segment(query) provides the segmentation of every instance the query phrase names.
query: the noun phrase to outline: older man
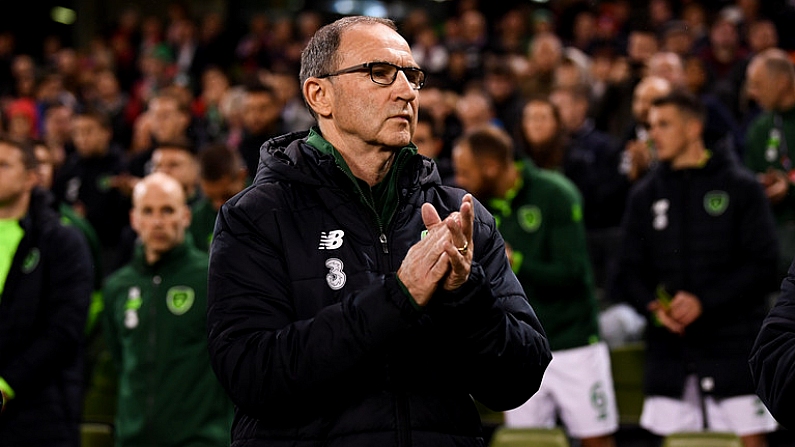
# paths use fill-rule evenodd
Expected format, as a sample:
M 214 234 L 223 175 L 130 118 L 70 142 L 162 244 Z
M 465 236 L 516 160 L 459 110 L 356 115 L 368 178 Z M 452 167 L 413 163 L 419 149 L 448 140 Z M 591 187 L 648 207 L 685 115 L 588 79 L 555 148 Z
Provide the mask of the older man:
M 514 408 L 528 399 L 537 389 L 550 357 L 548 342 L 506 258 L 504 244 L 489 213 L 461 190 L 442 186 L 433 162 L 417 154 L 411 140 L 416 125 L 419 94 L 426 77 L 391 21 L 368 17 L 347 17 L 319 29 L 302 54 L 301 76 L 304 99 L 319 121 L 308 133 L 285 135 L 264 143 L 254 184 L 221 207 L 211 250 L 208 315 L 210 348 L 214 369 L 237 406 L 232 445 L 266 446 L 436 445 L 483 446 L 481 426 L 473 398 L 495 410 Z

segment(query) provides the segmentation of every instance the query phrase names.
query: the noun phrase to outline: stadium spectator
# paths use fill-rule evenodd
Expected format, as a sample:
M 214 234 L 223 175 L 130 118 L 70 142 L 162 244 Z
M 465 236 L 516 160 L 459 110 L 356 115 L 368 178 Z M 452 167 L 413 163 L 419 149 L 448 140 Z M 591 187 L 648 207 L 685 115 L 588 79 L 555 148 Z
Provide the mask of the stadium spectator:
M 192 216 L 189 232 L 192 236 L 195 246 L 200 249 L 209 252 L 211 241 L 218 211 L 224 203 L 247 186 L 249 182 L 249 175 L 239 154 L 223 144 L 216 144 L 205 148 L 199 155 L 199 182 L 201 189 L 201 197 L 191 206 Z
M 72 140 L 76 151 L 69 156 L 56 176 L 53 188 L 56 198 L 72 207 L 81 215 L 85 217 L 96 231 L 103 248 L 103 264 L 109 265 L 120 239 L 122 229 L 127 225 L 128 219 L 129 202 L 119 189 L 114 186 L 115 177 L 125 171 L 125 164 L 121 151 L 111 145 L 112 133 L 109 122 L 104 116 L 94 113 L 79 113 L 72 119 Z
M 152 172 L 163 172 L 176 180 L 182 185 L 188 205 L 191 206 L 201 197 L 201 192 L 199 186 L 199 166 L 196 148 L 186 140 L 181 141 L 165 142 L 158 145 L 152 152 Z
M 517 139 L 521 153 L 530 158 L 539 168 L 562 171 L 567 142 L 567 138 L 558 109 L 548 98 L 535 98 L 528 101 L 524 106 L 522 116 L 521 134 Z
M 754 57 L 748 67 L 748 93 L 757 102 L 764 112 L 753 121 L 748 130 L 746 140 L 745 165 L 754 172 L 762 185 L 766 196 L 776 218 L 777 232 L 781 251 L 777 269 L 780 280 L 784 277 L 795 255 L 795 182 L 795 166 L 791 160 L 795 160 L 795 69 L 792 62 L 786 54 L 777 49 L 770 49 Z
M 650 76 L 643 79 L 635 88 L 632 99 L 632 120 L 626 125 L 623 138 L 619 144 L 623 146 L 622 162 L 618 169 L 630 182 L 634 182 L 643 176 L 655 160 L 653 143 L 649 137 L 649 130 L 648 115 L 652 102 L 657 98 L 670 93 L 672 87 L 666 79 L 655 76 Z
M 620 238 L 619 227 L 629 187 L 627 179 L 619 173 L 621 151 L 617 141 L 607 134 L 597 130 L 588 115 L 589 101 L 589 91 L 586 85 L 577 88 L 557 89 L 551 95 L 550 99 L 560 112 L 563 129 L 568 136 L 563 162 L 563 174 L 576 185 L 582 197 L 583 217 L 596 285 L 604 289 L 609 271 L 614 270 L 617 257 L 617 243 Z
M 281 103 L 280 98 L 274 89 L 269 85 L 258 83 L 247 88 L 243 102 L 242 121 L 244 136 L 237 148 L 246 165 L 248 172 L 256 173 L 260 155 L 260 148 L 265 141 L 283 132 L 283 122 L 281 116 Z

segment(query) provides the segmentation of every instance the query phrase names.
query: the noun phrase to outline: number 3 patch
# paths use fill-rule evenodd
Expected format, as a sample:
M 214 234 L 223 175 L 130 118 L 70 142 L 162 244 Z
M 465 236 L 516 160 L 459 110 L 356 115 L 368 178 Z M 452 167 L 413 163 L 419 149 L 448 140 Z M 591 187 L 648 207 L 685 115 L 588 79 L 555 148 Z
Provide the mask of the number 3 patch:
M 338 290 L 345 286 L 346 280 L 346 275 L 343 271 L 343 263 L 340 259 L 334 258 L 330 258 L 325 261 L 325 266 L 330 270 L 326 275 L 326 280 L 329 286 L 333 290 Z

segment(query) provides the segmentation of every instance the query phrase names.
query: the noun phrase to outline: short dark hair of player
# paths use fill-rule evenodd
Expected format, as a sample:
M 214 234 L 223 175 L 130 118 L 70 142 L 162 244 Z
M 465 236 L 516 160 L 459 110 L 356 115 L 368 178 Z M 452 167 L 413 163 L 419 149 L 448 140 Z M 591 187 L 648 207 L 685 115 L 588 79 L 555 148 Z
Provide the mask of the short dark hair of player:
M 679 112 L 689 116 L 698 120 L 704 124 L 706 117 L 706 113 L 703 103 L 697 97 L 690 93 L 682 90 L 677 89 L 664 96 L 655 99 L 652 103 L 652 107 L 659 107 L 669 105 L 676 107 Z

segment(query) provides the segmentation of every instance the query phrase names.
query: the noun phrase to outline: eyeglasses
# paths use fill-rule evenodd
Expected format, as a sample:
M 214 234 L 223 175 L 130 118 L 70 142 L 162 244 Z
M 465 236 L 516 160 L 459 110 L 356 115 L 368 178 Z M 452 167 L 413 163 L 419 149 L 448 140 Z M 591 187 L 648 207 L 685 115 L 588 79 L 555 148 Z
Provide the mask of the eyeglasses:
M 316 77 L 323 78 L 358 72 L 369 72 L 371 80 L 375 83 L 381 85 L 392 85 L 395 81 L 399 71 L 403 71 L 412 88 L 417 91 L 422 88 L 426 79 L 426 74 L 422 69 L 414 67 L 402 67 L 386 62 L 369 62 L 339 70 L 335 72 L 324 74 Z

